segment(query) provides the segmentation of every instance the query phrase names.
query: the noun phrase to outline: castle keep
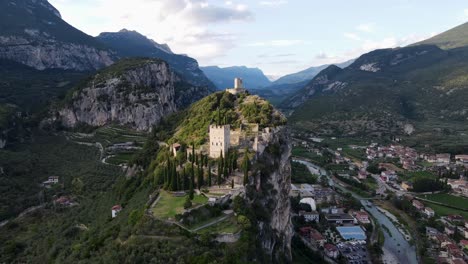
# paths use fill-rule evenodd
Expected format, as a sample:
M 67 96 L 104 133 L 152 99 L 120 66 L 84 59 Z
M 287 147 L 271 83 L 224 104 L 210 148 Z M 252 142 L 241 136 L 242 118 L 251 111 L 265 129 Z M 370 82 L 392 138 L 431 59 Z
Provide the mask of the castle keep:
M 221 152 L 225 158 L 230 145 L 230 126 L 228 125 L 216 126 L 218 125 L 210 125 L 209 130 L 210 143 L 209 148 L 210 148 L 209 157 L 213 158 L 217 158 L 221 156 Z

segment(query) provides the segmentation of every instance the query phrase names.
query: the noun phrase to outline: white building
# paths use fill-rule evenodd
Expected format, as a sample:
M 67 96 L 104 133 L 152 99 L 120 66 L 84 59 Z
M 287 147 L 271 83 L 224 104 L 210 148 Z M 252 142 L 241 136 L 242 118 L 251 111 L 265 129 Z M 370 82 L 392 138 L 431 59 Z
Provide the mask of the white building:
M 210 140 L 209 144 L 210 150 L 209 154 L 210 158 L 219 158 L 222 152 L 224 158 L 225 157 L 230 146 L 230 126 L 228 125 L 216 126 L 218 125 L 210 125 L 210 129 L 209 134 Z
M 314 222 L 319 222 L 319 213 L 315 211 L 312 212 L 300 211 L 299 214 L 300 215 L 304 216 L 305 221 L 307 222 L 311 222 L 316 221 Z
M 112 207 L 112 218 L 115 218 L 117 215 L 122 209 L 123 208 L 119 205 L 116 205 Z

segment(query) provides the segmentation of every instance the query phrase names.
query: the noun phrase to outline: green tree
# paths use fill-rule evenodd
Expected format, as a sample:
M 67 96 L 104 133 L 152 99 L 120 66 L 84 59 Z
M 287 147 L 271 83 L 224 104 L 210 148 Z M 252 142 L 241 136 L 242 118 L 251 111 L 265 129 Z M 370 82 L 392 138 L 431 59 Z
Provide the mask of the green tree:
M 250 167 L 250 163 L 248 155 L 248 151 L 246 148 L 246 150 L 242 164 L 244 174 L 243 183 L 244 186 L 248 184 L 248 179 Z
M 79 178 L 74 178 L 72 181 L 72 188 L 73 192 L 75 195 L 79 195 L 82 194 L 83 188 L 84 188 L 84 184 L 82 180 Z
M 212 178 L 211 165 L 209 165 L 208 168 L 208 184 L 210 188 L 212 185 Z
M 189 196 L 190 200 L 193 200 L 194 196 L 194 186 L 193 181 L 190 181 L 189 190 Z M 193 176 L 192 177 L 193 179 Z
M 192 205 L 191 199 L 194 199 L 189 197 L 190 196 L 187 196 L 184 204 L 184 209 L 187 209 L 193 206 Z

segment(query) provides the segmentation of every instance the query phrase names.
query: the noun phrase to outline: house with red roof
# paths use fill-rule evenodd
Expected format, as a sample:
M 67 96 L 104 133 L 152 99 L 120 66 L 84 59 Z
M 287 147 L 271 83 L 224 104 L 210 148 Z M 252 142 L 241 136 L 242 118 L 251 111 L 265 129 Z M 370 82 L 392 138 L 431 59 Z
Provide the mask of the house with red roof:
M 326 255 L 331 258 L 336 259 L 338 257 L 339 253 L 338 249 L 335 245 L 326 243 L 324 246 L 324 250 Z
M 315 229 L 311 229 L 310 235 L 310 239 L 313 244 L 315 244 L 316 247 L 323 247 L 326 242 L 325 238 L 323 236 L 320 232 Z
M 412 202 L 412 204 L 415 208 L 416 206 L 416 209 L 420 210 L 420 211 L 424 209 L 424 204 L 419 201 L 415 199 Z
M 112 218 L 115 218 L 117 215 L 122 209 L 121 205 L 114 205 L 111 210 L 112 214 Z

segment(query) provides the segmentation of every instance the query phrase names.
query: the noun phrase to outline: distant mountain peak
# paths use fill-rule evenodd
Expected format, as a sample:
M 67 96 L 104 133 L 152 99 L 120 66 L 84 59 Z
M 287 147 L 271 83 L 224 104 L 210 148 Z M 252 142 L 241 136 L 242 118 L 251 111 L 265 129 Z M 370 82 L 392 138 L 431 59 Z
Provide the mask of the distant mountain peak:
M 124 28 L 117 32 L 104 32 L 99 35 L 98 38 L 104 39 L 109 38 L 125 38 L 126 41 L 130 41 L 129 40 L 140 43 L 140 45 L 147 46 L 147 48 L 150 47 L 155 47 L 167 53 L 173 54 L 171 53 L 173 53 L 170 48 L 167 44 L 160 44 L 135 30 L 131 30 Z

